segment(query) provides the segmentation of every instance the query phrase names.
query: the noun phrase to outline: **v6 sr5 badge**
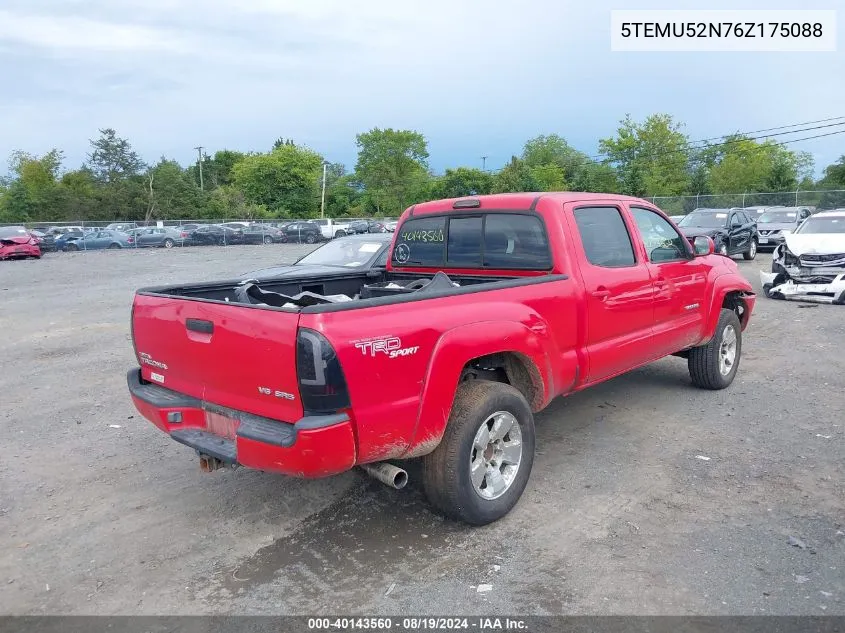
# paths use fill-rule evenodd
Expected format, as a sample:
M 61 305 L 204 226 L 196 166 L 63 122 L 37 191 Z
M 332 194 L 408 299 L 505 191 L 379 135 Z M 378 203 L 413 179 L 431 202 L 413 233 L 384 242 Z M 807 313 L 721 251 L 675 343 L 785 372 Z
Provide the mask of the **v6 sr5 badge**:
M 392 359 L 416 354 L 420 346 L 408 347 L 402 347 L 401 338 L 390 336 L 388 337 L 381 337 L 354 342 L 355 347 L 361 350 L 362 354 L 365 356 L 375 357 L 379 354 L 383 354 Z

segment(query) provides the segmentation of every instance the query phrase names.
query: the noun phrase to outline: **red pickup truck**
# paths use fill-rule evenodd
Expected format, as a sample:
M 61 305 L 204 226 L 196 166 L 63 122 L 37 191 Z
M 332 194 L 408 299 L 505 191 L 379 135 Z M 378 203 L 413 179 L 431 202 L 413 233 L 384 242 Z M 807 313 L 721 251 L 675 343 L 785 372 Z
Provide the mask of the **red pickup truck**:
M 399 487 L 405 472 L 386 461 L 423 457 L 423 487 L 433 505 L 448 516 L 479 525 L 501 518 L 514 506 L 527 484 L 535 450 L 534 415 L 558 396 L 570 394 L 670 354 L 686 358 L 693 385 L 717 390 L 730 386 L 739 366 L 742 336 L 754 306 L 756 296 L 731 259 L 713 253 L 713 242 L 704 235 L 688 241 L 660 210 L 642 199 L 606 194 L 558 193 L 497 195 L 435 201 L 410 207 L 399 220 L 386 271 L 344 268 L 323 277 L 283 277 L 252 282 L 238 280 L 140 289 L 132 307 L 132 335 L 138 363 L 128 374 L 129 389 L 138 411 L 175 440 L 195 449 L 205 470 L 237 465 L 301 477 L 324 477 L 359 466 Z

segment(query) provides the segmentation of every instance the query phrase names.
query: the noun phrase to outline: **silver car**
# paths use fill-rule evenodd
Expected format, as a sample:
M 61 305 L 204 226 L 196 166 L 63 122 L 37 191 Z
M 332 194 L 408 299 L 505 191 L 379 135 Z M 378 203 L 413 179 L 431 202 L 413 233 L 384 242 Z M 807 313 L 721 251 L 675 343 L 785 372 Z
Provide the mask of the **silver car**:
M 801 223 L 812 214 L 807 207 L 780 207 L 770 209 L 757 216 L 757 224 L 759 236 L 758 246 L 760 250 L 772 250 L 784 242 L 785 235 L 794 232 Z

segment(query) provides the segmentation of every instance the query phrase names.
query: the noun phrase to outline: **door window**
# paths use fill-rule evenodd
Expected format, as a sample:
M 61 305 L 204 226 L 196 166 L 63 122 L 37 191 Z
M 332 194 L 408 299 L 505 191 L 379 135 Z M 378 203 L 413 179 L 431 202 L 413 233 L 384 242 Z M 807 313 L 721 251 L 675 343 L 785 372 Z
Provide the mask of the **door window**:
M 632 207 L 631 211 L 646 248 L 650 261 L 656 263 L 689 259 L 691 254 L 688 241 L 665 219 L 657 213 L 648 209 L 636 207 Z
M 631 239 L 619 209 L 615 207 L 584 207 L 575 209 L 574 216 L 588 262 L 596 266 L 611 268 L 633 266 L 636 262 Z

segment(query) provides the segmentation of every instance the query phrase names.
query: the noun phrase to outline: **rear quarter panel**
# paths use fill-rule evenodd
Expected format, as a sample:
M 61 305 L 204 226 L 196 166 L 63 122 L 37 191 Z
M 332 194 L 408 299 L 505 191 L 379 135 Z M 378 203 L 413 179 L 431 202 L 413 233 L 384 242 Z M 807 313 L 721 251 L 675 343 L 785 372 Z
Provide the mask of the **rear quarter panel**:
M 575 282 L 567 279 L 524 286 L 402 303 L 319 314 L 302 314 L 300 325 L 322 332 L 332 344 L 340 360 L 348 384 L 359 449 L 359 463 L 416 455 L 431 451 L 440 440 L 450 412 L 461 369 L 470 359 L 496 352 L 513 351 L 530 358 L 537 368 L 542 384 L 542 393 L 538 406 L 543 406 L 555 395 L 573 383 L 576 375 L 575 341 L 577 336 L 571 299 L 575 292 Z

